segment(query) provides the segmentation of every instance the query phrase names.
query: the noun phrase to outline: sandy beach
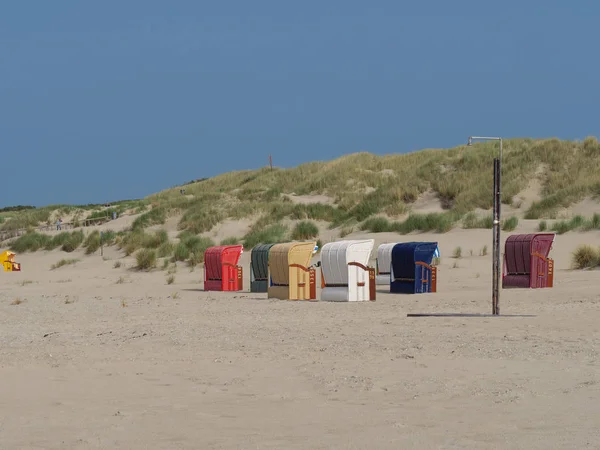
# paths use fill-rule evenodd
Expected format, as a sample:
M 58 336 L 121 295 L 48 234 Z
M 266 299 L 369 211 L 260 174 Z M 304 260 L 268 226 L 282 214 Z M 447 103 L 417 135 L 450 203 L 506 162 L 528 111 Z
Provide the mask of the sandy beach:
M 523 314 L 535 317 L 409 318 L 407 312 L 489 313 L 491 309 L 491 255 L 479 256 L 484 244 L 491 250 L 491 230 L 457 230 L 448 233 L 407 236 L 374 233 L 376 244 L 398 240 L 437 240 L 442 253 L 437 294 L 395 296 L 379 289 L 376 302 L 339 303 L 268 300 L 265 294 L 203 292 L 202 269 L 179 265 L 175 283 L 168 286 L 164 270 L 147 273 L 133 271 L 134 260 L 111 247 L 91 257 L 76 253 L 67 256 L 81 261 L 51 271 L 50 266 L 67 255 L 58 251 L 17 255 L 23 272 L 0 275 L 0 447 L 4 449 L 460 449 L 567 449 L 600 447 L 597 418 L 600 413 L 599 329 L 600 283 L 597 271 L 572 271 L 570 254 L 581 242 L 600 246 L 600 232 L 570 233 L 557 237 L 552 254 L 556 262 L 555 288 L 501 290 L 501 314 Z M 536 223 L 524 221 L 515 233 L 533 231 Z M 248 288 L 249 251 L 242 258 Z M 450 257 L 456 246 L 462 246 L 462 259 Z

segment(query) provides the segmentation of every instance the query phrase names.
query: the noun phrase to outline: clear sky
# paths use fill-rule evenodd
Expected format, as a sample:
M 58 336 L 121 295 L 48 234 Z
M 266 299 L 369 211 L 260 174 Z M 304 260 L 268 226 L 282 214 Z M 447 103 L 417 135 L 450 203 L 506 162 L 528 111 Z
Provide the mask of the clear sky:
M 104 202 L 143 196 L 191 180 L 233 170 L 265 167 L 271 153 L 277 166 L 289 167 L 313 160 L 324 160 L 359 151 L 387 154 L 463 144 L 470 134 L 510 137 L 556 137 L 573 140 L 599 134 L 598 108 L 600 104 L 598 22 L 600 2 L 539 0 L 489 2 L 480 0 L 299 0 L 105 0 L 92 2 L 79 0 L 35 1 L 4 1 L 0 14 L 0 161 L 2 184 L 0 205 Z

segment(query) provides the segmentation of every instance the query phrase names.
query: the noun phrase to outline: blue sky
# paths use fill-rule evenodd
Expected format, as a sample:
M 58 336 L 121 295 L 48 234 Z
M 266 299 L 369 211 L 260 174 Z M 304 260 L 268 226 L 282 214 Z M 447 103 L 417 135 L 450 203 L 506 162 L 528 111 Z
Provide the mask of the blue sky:
M 3 183 L 0 205 L 101 202 L 140 197 L 189 180 L 234 170 L 264 167 L 271 153 L 277 166 L 289 167 L 313 160 L 324 160 L 359 151 L 387 154 L 463 144 L 469 135 L 500 135 L 504 137 L 553 137 L 577 139 L 600 134 L 597 42 L 598 1 L 417 1 L 304 0 L 295 2 L 279 0 L 182 0 L 24 1 L 4 2 L 0 16 L 0 155 Z

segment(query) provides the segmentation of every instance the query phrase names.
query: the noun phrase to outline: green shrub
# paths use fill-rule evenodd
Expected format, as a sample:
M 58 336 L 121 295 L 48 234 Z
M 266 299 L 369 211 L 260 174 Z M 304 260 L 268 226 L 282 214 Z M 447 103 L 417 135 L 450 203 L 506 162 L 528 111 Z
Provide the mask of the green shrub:
M 142 229 L 138 228 L 124 235 L 119 244 L 119 248 L 124 249 L 126 255 L 131 255 L 137 250 L 143 248 L 154 249 L 158 248 L 169 240 L 168 233 L 164 230 L 159 230 L 153 233 L 147 233 Z
M 363 222 L 359 228 L 363 231 L 368 231 L 372 233 L 379 233 L 392 231 L 392 226 L 390 222 L 387 218 L 383 217 L 372 217 Z
M 137 269 L 140 270 L 150 270 L 156 267 L 157 261 L 157 257 L 155 249 L 145 249 L 145 248 L 138 251 L 136 255 Z
M 562 220 L 554 223 L 552 227 L 552 231 L 556 232 L 558 234 L 563 234 L 570 231 L 588 226 L 588 222 L 586 222 L 585 218 L 579 215 L 578 215 L 568 220 Z
M 117 235 L 113 230 L 106 230 L 101 233 L 102 235 L 102 241 L 103 245 L 109 246 L 114 244 L 116 239 Z
M 190 251 L 184 242 L 179 242 L 176 246 L 174 250 L 173 259 L 175 261 L 184 261 L 188 259 L 190 254 Z
M 340 238 L 342 239 L 354 232 L 354 228 L 352 227 L 345 227 L 340 230 Z
M 175 247 L 173 243 L 169 241 L 165 242 L 163 242 L 158 249 L 157 254 L 158 252 L 158 257 L 162 258 L 169 257 L 171 256 L 173 252 Z
M 572 256 L 573 267 L 576 269 L 582 269 L 595 267 L 600 264 L 600 255 L 599 250 L 595 248 L 588 245 L 580 245 L 574 252 Z
M 189 231 L 195 234 L 198 234 L 209 231 L 225 218 L 222 211 L 221 211 L 211 204 L 200 202 L 186 210 L 179 223 L 179 229 Z
M 479 219 L 476 214 L 472 212 L 466 214 L 463 220 L 463 228 L 468 229 L 489 229 L 493 228 L 493 217 L 491 214 L 485 216 Z
M 596 230 L 600 229 L 600 214 L 595 213 L 590 220 L 586 222 L 585 227 L 588 230 Z
M 330 222 L 339 222 L 344 220 L 347 218 L 344 211 L 334 206 L 321 203 L 311 203 L 307 204 L 295 204 L 289 216 L 292 220 L 301 220 L 305 219 L 320 220 Z
M 243 239 L 244 247 L 248 249 L 252 249 L 255 246 L 260 243 L 266 244 L 284 242 L 287 240 L 288 228 L 284 225 L 280 223 L 277 223 L 258 230 L 253 229 L 245 235 Z
M 507 231 L 513 231 L 517 228 L 518 222 L 518 218 L 515 216 L 511 216 L 510 218 L 505 220 L 502 225 L 502 230 Z
M 307 240 L 318 236 L 319 230 L 317 226 L 314 222 L 308 221 L 301 221 L 296 224 L 293 229 L 291 236 L 291 240 Z
M 455 221 L 455 215 L 447 213 L 431 213 L 427 214 L 411 214 L 404 222 L 390 221 L 383 217 L 376 217 L 365 220 L 361 226 L 361 230 L 375 233 L 384 232 L 395 232 L 405 234 L 418 231 L 421 232 L 433 232 L 444 233 L 449 231 L 453 228 Z
M 552 231 L 553 231 L 560 235 L 565 233 L 571 230 L 570 222 L 562 220 L 564 221 L 559 221 L 554 223 L 552 227 Z
M 462 258 L 462 248 L 460 247 L 456 247 L 454 250 L 453 254 L 453 258 L 457 259 Z
M 570 221 L 571 230 L 572 229 L 578 229 L 584 226 L 586 222 L 585 218 L 584 217 L 580 215 L 575 215 Z
M 166 219 L 166 214 L 167 212 L 165 208 L 158 206 L 143 214 L 134 220 L 132 226 L 132 230 L 141 230 L 147 227 L 154 225 L 161 225 L 165 223 Z
M 59 233 L 50 239 L 49 239 L 44 248 L 46 250 L 53 250 L 55 249 L 63 246 L 63 244 L 69 240 L 71 235 L 70 232 L 65 231 L 60 233 Z
M 190 255 L 187 261 L 188 267 L 193 268 L 204 261 L 204 253 L 200 253 L 190 252 Z
M 10 245 L 11 250 L 17 253 L 34 252 L 45 248 L 52 240 L 49 235 L 41 234 L 33 231 L 22 235 L 13 241 Z
M 207 237 L 199 236 L 187 236 L 182 242 L 186 247 L 189 250 L 190 258 L 194 255 L 195 260 L 199 263 L 204 261 L 204 253 L 209 247 L 216 246 L 213 240 Z
M 453 215 L 446 213 L 431 213 L 429 214 L 412 214 L 401 224 L 400 231 L 405 234 L 416 231 L 428 232 L 433 231 L 440 233 L 444 233 L 450 231 L 454 225 L 455 221 Z
M 82 230 L 76 231 L 71 232 L 68 238 L 62 245 L 62 250 L 69 253 L 74 251 L 83 243 L 84 239 L 84 234 Z
M 50 208 L 41 208 L 39 209 L 28 209 L 18 213 L 18 214 L 11 217 L 0 226 L 0 231 L 13 231 L 21 229 L 25 229 L 31 227 L 36 227 L 42 223 L 49 223 L 51 212 Z
M 63 259 L 59 261 L 51 266 L 51 270 L 53 270 L 57 269 L 66 265 L 71 265 L 75 264 L 80 260 L 76 259 Z
M 539 222 L 538 226 L 538 230 L 539 232 L 543 232 L 547 230 L 548 226 L 547 227 L 547 222 L 544 220 L 543 220 Z
M 157 249 L 158 248 L 165 243 L 169 241 L 168 234 L 166 230 L 158 230 L 151 234 L 143 233 L 142 231 L 141 245 L 145 248 Z
M 478 219 L 476 214 L 472 212 L 469 213 L 464 216 L 463 221 L 463 228 L 468 229 L 480 228 L 478 225 Z
M 87 236 L 85 240 L 83 245 L 85 249 L 85 254 L 92 254 L 96 252 L 101 246 L 100 233 L 98 230 L 95 230 Z
M 220 242 L 220 245 L 235 245 L 239 244 L 240 240 L 236 237 L 227 237 Z

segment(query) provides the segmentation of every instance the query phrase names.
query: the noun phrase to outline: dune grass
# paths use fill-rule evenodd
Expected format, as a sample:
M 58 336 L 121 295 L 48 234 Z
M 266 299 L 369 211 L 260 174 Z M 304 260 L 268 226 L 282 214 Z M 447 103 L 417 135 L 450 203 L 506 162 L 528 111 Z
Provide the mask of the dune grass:
M 368 231 L 373 233 L 390 232 L 394 232 L 402 234 L 407 234 L 413 232 L 431 232 L 444 233 L 450 231 L 455 225 L 458 218 L 456 214 L 450 213 L 432 213 L 428 214 L 411 214 L 403 222 L 395 221 L 391 221 L 384 217 L 375 217 L 365 220 L 359 228 L 363 231 Z
M 589 245 L 581 245 L 572 253 L 572 264 L 574 269 L 583 269 L 592 268 L 596 267 L 600 265 L 600 250 L 596 248 Z
M 491 186 L 492 160 L 497 149 L 497 143 L 478 143 L 470 147 L 462 146 L 447 150 L 426 150 L 402 155 L 398 154 L 379 157 L 368 153 L 351 154 L 333 161 L 308 163 L 292 169 L 281 169 L 232 172 L 186 186 L 186 193 L 201 197 L 194 201 L 195 212 L 189 212 L 183 221 L 182 229 L 193 229 L 193 222 L 200 222 L 196 231 L 206 230 L 210 224 L 211 209 L 220 203 L 234 208 L 242 202 L 244 210 L 255 213 L 268 211 L 275 203 L 288 216 L 297 215 L 299 219 L 325 220 L 339 224 L 348 219 L 363 221 L 379 213 L 394 217 L 407 212 L 419 195 L 430 188 L 435 192 L 443 206 L 449 210 L 465 213 L 477 208 L 488 209 L 492 206 Z M 503 203 L 510 204 L 516 194 L 526 187 L 529 179 L 534 178 L 539 167 L 547 168 L 542 174 L 542 201 L 533 204 L 527 213 L 530 219 L 553 215 L 560 206 L 597 193 L 600 179 L 597 174 L 600 163 L 600 147 L 593 137 L 581 142 L 571 142 L 554 139 L 537 140 L 525 139 L 506 140 L 504 147 L 505 158 L 503 170 Z M 291 193 L 299 195 L 318 194 L 327 195 L 335 201 L 335 205 L 296 205 L 283 201 L 282 195 Z M 177 190 L 168 190 L 150 197 L 152 201 L 168 204 L 180 197 Z M 208 194 L 220 197 L 216 200 L 206 201 Z M 227 211 L 221 209 L 220 214 L 228 215 Z
M 265 244 L 285 242 L 288 239 L 289 231 L 288 227 L 280 223 L 276 223 L 271 225 L 254 227 L 243 237 L 243 244 L 245 248 L 250 249 L 260 243 Z
M 509 231 L 507 232 L 514 231 L 517 227 L 519 222 L 517 217 L 515 216 L 511 216 L 511 217 L 507 219 L 502 222 L 502 230 L 505 231 Z
M 132 231 L 140 230 L 153 225 L 161 225 L 165 223 L 167 216 L 167 209 L 163 206 L 158 206 L 143 214 L 136 218 L 132 225 Z
M 168 233 L 164 230 L 158 230 L 152 233 L 148 233 L 142 229 L 137 228 L 125 235 L 118 245 L 120 249 L 124 250 L 125 254 L 129 256 L 139 249 L 158 249 L 169 241 Z
M 143 248 L 136 253 L 136 269 L 141 270 L 148 271 L 156 267 L 157 263 L 157 254 L 155 249 Z
M 290 169 L 265 169 L 236 171 L 186 183 L 186 195 L 182 196 L 177 187 L 154 194 L 143 200 L 118 202 L 108 210 L 100 205 L 60 206 L 62 212 L 84 211 L 90 217 L 128 209 L 143 212 L 132 225 L 133 238 L 124 237 L 128 255 L 141 248 L 149 248 L 140 236 L 147 227 L 163 223 L 174 213 L 182 214 L 177 228 L 196 234 L 211 231 L 225 219 L 255 218 L 255 222 L 250 232 L 240 240 L 247 247 L 263 240 L 274 241 L 290 238 L 293 234 L 282 225 L 286 219 L 302 221 L 324 221 L 346 230 L 355 227 L 375 232 L 392 231 L 404 234 L 418 231 L 445 232 L 456 226 L 467 228 L 491 228 L 491 217 L 474 215 L 475 210 L 489 211 L 492 206 L 492 161 L 498 150 L 498 142 L 477 142 L 472 147 L 460 146 L 449 149 L 428 149 L 405 154 L 378 156 L 366 152 L 350 154 L 331 161 L 310 162 Z M 581 141 L 561 141 L 557 139 L 508 139 L 504 140 L 503 185 L 503 204 L 512 204 L 517 194 L 525 189 L 531 180 L 538 179 L 541 186 L 540 200 L 533 203 L 524 213 L 526 219 L 544 220 L 556 219 L 563 209 L 587 197 L 600 197 L 600 145 L 594 136 Z M 1 232 L 38 226 L 53 220 L 57 206 L 2 211 Z M 432 191 L 445 212 L 433 214 L 419 214 L 411 209 L 420 195 Z M 587 220 L 581 225 L 571 221 L 558 221 L 557 232 L 574 229 L 598 229 L 597 225 Z M 322 203 L 296 203 L 292 194 L 326 196 Z M 44 238 L 29 236 L 28 248 L 46 249 Z M 518 221 L 510 217 L 501 224 L 508 232 L 518 225 Z
M 204 261 L 204 252 L 210 247 L 216 245 L 212 239 L 205 237 L 196 235 L 185 231 L 179 234 L 179 243 L 175 246 L 173 254 L 173 261 L 188 261 L 188 264 L 192 267 Z
M 81 230 L 70 232 L 63 232 L 52 237 L 46 234 L 31 231 L 13 240 L 10 245 L 10 249 L 18 253 L 33 252 L 40 250 L 52 250 L 59 248 L 65 252 L 73 252 L 84 242 L 84 234 Z
M 592 230 L 600 230 L 600 214 L 594 214 L 591 218 L 587 219 L 581 215 L 577 215 L 568 220 L 561 220 L 554 223 L 550 228 L 550 230 L 558 234 L 563 234 L 575 230 L 589 231 Z M 542 227 L 540 222 L 537 228 L 541 230 Z M 547 226 L 545 224 L 544 229 L 545 230 Z
M 318 237 L 319 231 L 317 226 L 314 222 L 310 221 L 301 221 L 296 224 L 293 229 L 291 233 L 291 240 L 306 240 Z
M 479 217 L 473 212 L 469 212 L 463 217 L 462 222 L 462 227 L 466 229 L 491 229 L 493 226 L 493 216 L 490 214 L 483 217 Z
M 73 265 L 80 261 L 78 260 L 80 259 L 61 259 L 61 260 L 51 266 L 51 270 L 54 270 L 62 267 L 68 265 Z

